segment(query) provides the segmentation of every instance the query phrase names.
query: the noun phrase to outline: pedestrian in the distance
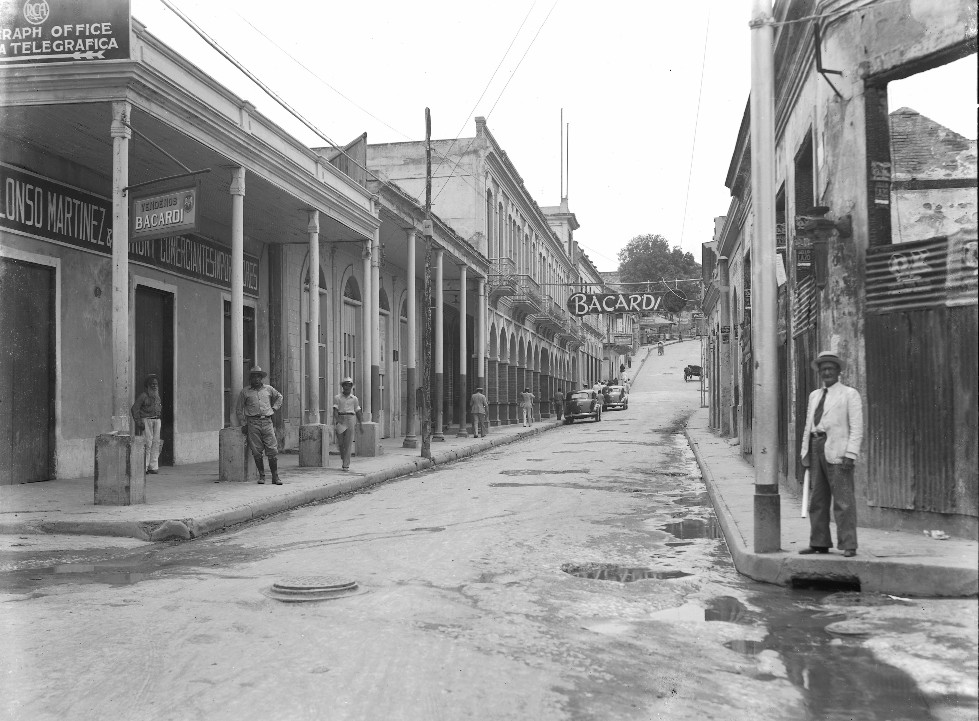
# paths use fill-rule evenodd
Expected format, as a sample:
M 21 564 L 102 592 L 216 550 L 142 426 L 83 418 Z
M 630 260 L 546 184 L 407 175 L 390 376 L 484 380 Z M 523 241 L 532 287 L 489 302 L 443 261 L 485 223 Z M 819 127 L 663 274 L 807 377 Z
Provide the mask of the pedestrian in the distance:
M 801 449 L 802 465 L 810 469 L 811 494 L 808 507 L 811 529 L 809 547 L 799 551 L 800 554 L 827 554 L 833 543 L 829 522 L 831 502 L 837 529 L 837 545 L 847 558 L 855 556 L 857 547 L 856 510 L 853 475 L 855 460 L 859 455 L 863 434 L 862 400 L 858 391 L 839 382 L 839 376 L 846 366 L 844 361 L 832 352 L 825 351 L 818 354 L 812 365 L 818 372 L 824 388 L 811 392 L 808 401 L 807 416 Z
M 557 420 L 561 420 L 563 415 L 564 399 L 564 392 L 562 387 L 558 386 L 555 390 L 552 399 Z
M 341 393 L 334 396 L 333 407 L 333 421 L 336 432 L 338 449 L 341 456 L 342 470 L 349 470 L 351 459 L 351 454 L 355 427 L 358 433 L 362 430 L 362 410 L 358 398 L 352 393 L 353 385 L 353 378 L 346 377 L 341 380 Z
M 470 413 L 472 414 L 473 426 L 473 433 L 474 437 L 486 437 L 488 430 L 487 413 L 488 415 L 488 400 L 481 387 L 477 387 L 472 395 L 470 399 Z
M 161 430 L 162 426 L 162 401 L 159 391 L 158 375 L 150 374 L 144 379 L 144 390 L 137 397 L 131 409 L 131 414 L 134 420 L 136 433 L 143 435 L 145 442 L 145 453 L 144 472 L 150 474 L 157 474 L 160 453 L 162 448 Z
M 276 389 L 264 382 L 267 373 L 257 365 L 249 371 L 249 385 L 240 391 L 235 408 L 236 418 L 248 440 L 248 445 L 259 473 L 258 484 L 264 484 L 266 479 L 263 457 L 267 458 L 273 484 L 282 485 L 277 470 L 277 459 L 278 447 L 272 420 L 273 415 L 281 406 L 283 397 Z
M 530 388 L 525 388 L 520 395 L 520 404 L 519 402 L 522 424 L 526 427 L 531 426 L 533 421 L 533 404 L 536 397 L 531 393 Z

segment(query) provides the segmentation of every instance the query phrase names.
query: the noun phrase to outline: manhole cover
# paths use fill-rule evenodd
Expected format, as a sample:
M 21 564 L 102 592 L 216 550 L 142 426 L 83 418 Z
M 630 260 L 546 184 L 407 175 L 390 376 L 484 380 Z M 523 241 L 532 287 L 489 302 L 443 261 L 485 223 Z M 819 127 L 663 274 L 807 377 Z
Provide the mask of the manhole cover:
M 649 579 L 673 579 L 689 576 L 693 574 L 677 570 L 657 570 L 641 567 L 627 567 L 614 564 L 601 564 L 597 563 L 581 564 L 572 564 L 568 563 L 561 566 L 562 571 L 574 576 L 596 580 L 615 581 L 626 583 Z
M 284 579 L 276 582 L 268 589 L 266 595 L 274 599 L 286 602 L 298 602 L 327 600 L 354 595 L 365 591 L 358 586 L 356 581 L 348 578 L 335 576 L 298 576 Z

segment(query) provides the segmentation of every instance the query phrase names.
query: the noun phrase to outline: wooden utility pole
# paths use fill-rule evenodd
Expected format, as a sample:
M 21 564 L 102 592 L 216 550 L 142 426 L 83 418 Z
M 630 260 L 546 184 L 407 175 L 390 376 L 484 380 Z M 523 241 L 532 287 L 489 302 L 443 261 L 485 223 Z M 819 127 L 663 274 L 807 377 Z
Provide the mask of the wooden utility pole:
M 422 313 L 423 317 L 421 385 L 422 393 L 422 432 L 421 457 L 431 458 L 432 427 L 431 418 L 432 322 L 432 270 L 433 226 L 431 212 L 432 169 L 431 164 L 431 119 L 430 108 L 425 108 L 426 187 L 425 216 L 423 224 L 423 233 L 425 237 L 425 269 L 423 306 Z

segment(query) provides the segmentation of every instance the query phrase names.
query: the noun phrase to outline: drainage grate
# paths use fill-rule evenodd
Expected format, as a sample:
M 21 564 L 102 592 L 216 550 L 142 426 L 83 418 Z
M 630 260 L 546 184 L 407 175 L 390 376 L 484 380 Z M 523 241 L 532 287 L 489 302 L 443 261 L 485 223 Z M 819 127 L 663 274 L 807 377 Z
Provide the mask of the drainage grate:
M 854 576 L 834 575 L 817 576 L 799 575 L 791 577 L 791 588 L 798 590 L 808 590 L 838 592 L 860 592 L 861 584 L 859 577 Z
M 627 583 L 641 580 L 654 579 L 662 580 L 679 578 L 689 576 L 693 574 L 677 570 L 657 570 L 641 567 L 626 567 L 613 564 L 600 564 L 596 563 L 582 564 L 572 564 L 568 563 L 561 566 L 561 570 L 573 576 L 595 580 L 612 581 Z
M 358 585 L 355 580 L 334 576 L 301 576 L 284 579 L 273 584 L 266 594 L 273 599 L 285 602 L 300 602 L 330 600 L 365 592 Z

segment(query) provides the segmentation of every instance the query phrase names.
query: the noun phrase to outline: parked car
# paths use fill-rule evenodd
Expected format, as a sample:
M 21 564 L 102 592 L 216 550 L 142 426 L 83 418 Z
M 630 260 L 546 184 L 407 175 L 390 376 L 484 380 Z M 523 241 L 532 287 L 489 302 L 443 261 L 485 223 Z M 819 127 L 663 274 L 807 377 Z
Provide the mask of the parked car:
M 691 377 L 695 377 L 699 378 L 702 377 L 702 370 L 701 366 L 695 365 L 687 365 L 684 369 L 684 376 L 685 382 L 690 380 Z
M 601 394 L 592 389 L 583 389 L 585 390 L 567 392 L 565 398 L 565 424 L 571 424 L 576 419 L 591 418 L 596 422 L 600 421 L 603 408 L 603 400 Z
M 605 399 L 604 406 L 604 410 L 610 410 L 614 409 L 625 410 L 628 408 L 628 393 L 625 386 L 615 385 L 609 387 Z

